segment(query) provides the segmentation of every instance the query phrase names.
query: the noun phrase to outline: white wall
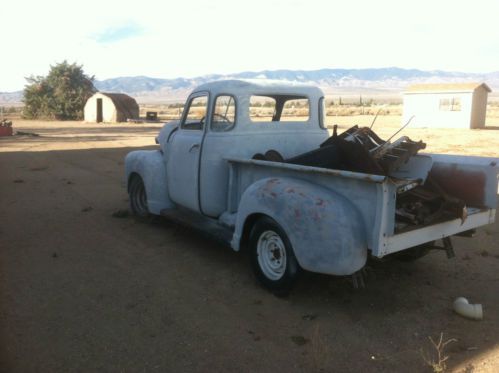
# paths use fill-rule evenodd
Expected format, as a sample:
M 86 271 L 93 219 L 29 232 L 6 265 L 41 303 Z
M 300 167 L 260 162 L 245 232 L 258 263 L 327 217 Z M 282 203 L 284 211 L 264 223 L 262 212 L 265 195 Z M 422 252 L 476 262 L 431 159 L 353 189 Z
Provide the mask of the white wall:
M 90 97 L 87 101 L 84 108 L 84 118 L 85 122 L 97 122 L 97 99 L 102 98 L 103 116 L 103 122 L 115 122 L 117 117 L 117 111 L 115 106 L 112 100 L 108 97 L 100 93 L 97 93 Z
M 472 104 L 472 93 L 404 93 L 404 102 L 402 124 L 403 125 L 408 121 L 411 116 L 415 116 L 411 122 L 410 127 L 423 127 L 446 128 L 470 128 Z M 440 109 L 440 99 L 450 99 L 459 97 L 461 104 L 461 111 L 446 111 Z

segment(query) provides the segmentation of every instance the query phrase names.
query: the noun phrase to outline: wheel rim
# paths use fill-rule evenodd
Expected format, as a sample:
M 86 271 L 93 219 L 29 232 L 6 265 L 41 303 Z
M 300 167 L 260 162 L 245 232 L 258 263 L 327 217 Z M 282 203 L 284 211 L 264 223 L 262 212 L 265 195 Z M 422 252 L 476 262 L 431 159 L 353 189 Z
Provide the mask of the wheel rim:
M 143 216 L 148 214 L 148 209 L 146 192 L 144 186 L 143 182 L 138 181 L 135 186 L 135 187 L 131 196 L 132 202 L 135 212 L 139 215 Z
M 265 231 L 260 236 L 258 240 L 257 246 L 258 264 L 264 275 L 271 280 L 279 280 L 284 275 L 286 268 L 286 251 L 285 246 L 280 236 L 275 231 Z

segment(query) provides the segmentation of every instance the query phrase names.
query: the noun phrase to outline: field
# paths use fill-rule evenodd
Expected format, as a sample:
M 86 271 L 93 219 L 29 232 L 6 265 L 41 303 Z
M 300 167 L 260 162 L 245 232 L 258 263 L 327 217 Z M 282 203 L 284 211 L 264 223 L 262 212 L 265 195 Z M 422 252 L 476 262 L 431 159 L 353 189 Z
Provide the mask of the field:
M 14 119 L 14 129 L 23 133 L 9 138 L 0 138 L 0 301 L 0 372 L 114 371 L 119 372 L 276 372 L 432 372 L 429 361 L 437 359 L 437 350 L 428 338 L 451 340 L 443 352 L 449 372 L 498 372 L 499 365 L 499 223 L 480 229 L 474 238 L 454 238 L 456 258 L 448 260 L 443 252 L 434 252 L 415 263 L 385 262 L 369 264 L 366 289 L 354 290 L 348 278 L 305 274 L 292 294 L 286 298 L 277 298 L 258 286 L 250 270 L 248 258 L 222 247 L 189 230 L 163 220 L 151 223 L 137 221 L 126 213 L 128 204 L 123 175 L 123 158 L 130 150 L 152 148 L 161 124 L 91 124 L 79 122 L 26 121 Z M 499 117 L 489 114 L 486 130 L 446 130 L 406 129 L 401 134 L 428 143 L 427 151 L 499 157 Z M 452 312 L 452 302 L 460 295 L 484 306 L 484 319 L 480 321 L 465 320 Z M 355 124 L 370 125 L 373 115 L 332 115 L 327 118 L 327 125 L 338 124 L 341 130 Z M 400 127 L 400 115 L 382 115 L 373 127 L 381 137 L 387 138 Z

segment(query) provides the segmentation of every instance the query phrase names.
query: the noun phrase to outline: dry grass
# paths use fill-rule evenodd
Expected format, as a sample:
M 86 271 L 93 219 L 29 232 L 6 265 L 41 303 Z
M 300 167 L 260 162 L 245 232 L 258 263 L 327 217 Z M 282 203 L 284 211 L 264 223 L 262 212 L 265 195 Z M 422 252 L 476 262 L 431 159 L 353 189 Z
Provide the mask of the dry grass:
M 441 373 L 447 371 L 447 363 L 446 363 L 450 356 L 445 355 L 445 349 L 448 344 L 455 342 L 457 342 L 457 340 L 453 338 L 444 341 L 443 337 L 443 333 L 440 333 L 438 341 L 433 340 L 432 336 L 428 337 L 432 347 L 429 351 L 421 349 L 421 354 L 425 363 L 432 369 L 434 373 Z
M 372 105 L 368 106 L 350 105 L 335 105 L 326 107 L 326 116 L 340 116 L 363 115 L 376 115 L 377 112 L 380 116 L 389 115 L 402 115 L 403 106 L 399 104 L 397 105 L 390 104 L 392 105 L 386 104 L 388 105 Z
M 354 104 L 342 104 L 326 105 L 326 114 L 328 117 L 345 116 L 374 115 L 379 112 L 379 116 L 398 116 L 402 115 L 403 107 L 402 103 L 382 103 L 375 102 L 364 105 Z M 145 117 L 147 111 L 154 111 L 158 112 L 158 116 L 163 120 L 171 120 L 178 119 L 182 113 L 181 103 L 176 104 L 163 105 L 145 104 L 140 105 L 140 116 Z M 499 126 L 499 101 L 492 101 L 488 103 L 487 112 L 487 125 L 492 126 L 492 125 Z M 272 115 L 272 109 L 259 106 L 255 106 L 250 108 L 252 115 L 264 117 Z M 307 110 L 303 108 L 297 108 L 293 109 L 286 109 L 286 115 L 291 117 L 294 116 L 307 116 Z
M 348 101 L 339 105 L 339 100 L 329 101 L 326 104 L 326 114 L 328 118 L 333 117 L 362 116 L 376 115 L 377 112 L 381 116 L 401 116 L 403 111 L 403 106 L 401 102 L 386 102 L 382 99 L 378 100 L 368 99 L 361 105 L 357 102 Z M 183 102 L 168 104 L 140 104 L 140 117 L 145 118 L 148 111 L 154 111 L 158 113 L 158 118 L 163 121 L 180 119 L 183 109 Z M 499 100 L 490 98 L 487 108 L 487 119 L 486 126 L 499 126 Z M 22 111 L 22 107 L 4 107 L 3 116 L 8 119 L 20 119 Z M 308 109 L 301 107 L 296 108 L 285 108 L 286 116 L 293 117 L 304 117 L 308 115 Z M 272 110 L 268 108 L 260 106 L 253 106 L 250 109 L 253 116 L 260 117 L 268 117 L 272 115 Z

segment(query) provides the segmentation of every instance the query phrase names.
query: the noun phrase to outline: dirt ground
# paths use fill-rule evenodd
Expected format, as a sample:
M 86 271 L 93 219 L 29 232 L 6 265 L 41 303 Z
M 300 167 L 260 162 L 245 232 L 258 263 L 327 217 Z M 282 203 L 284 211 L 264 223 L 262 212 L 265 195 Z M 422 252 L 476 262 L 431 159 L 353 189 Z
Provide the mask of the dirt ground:
M 454 238 L 456 258 L 448 260 L 443 252 L 434 252 L 415 263 L 387 262 L 370 264 L 366 289 L 354 290 L 348 278 L 305 274 L 289 298 L 277 298 L 260 287 L 252 275 L 247 257 L 220 246 L 189 230 L 163 220 L 153 223 L 142 223 L 125 214 L 113 216 L 115 212 L 128 208 L 123 176 L 123 159 L 126 153 L 137 148 L 154 148 L 154 137 L 161 125 L 139 124 L 97 125 L 75 122 L 45 122 L 15 121 L 15 130 L 25 133 L 0 140 L 0 372 L 66 372 L 71 371 L 150 372 L 364 372 L 419 372 L 432 371 L 424 359 L 436 359 L 436 351 L 427 337 L 451 339 L 444 352 L 449 370 L 457 372 L 499 372 L 499 223 L 482 228 L 474 238 Z M 494 156 L 499 157 L 499 130 L 409 130 L 402 134 L 427 141 L 429 151 Z M 452 313 L 452 302 L 459 295 L 484 305 L 483 321 L 470 321 Z M 375 128 L 383 138 L 394 132 L 401 121 L 399 117 L 379 118 Z M 344 128 L 354 123 L 369 124 L 372 117 L 334 117 L 327 120 Z

